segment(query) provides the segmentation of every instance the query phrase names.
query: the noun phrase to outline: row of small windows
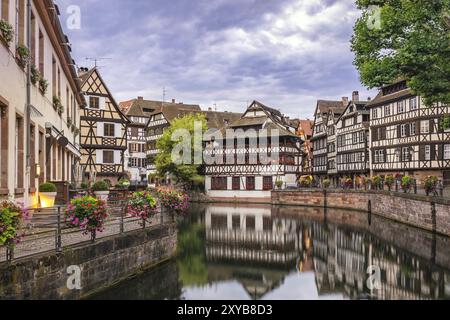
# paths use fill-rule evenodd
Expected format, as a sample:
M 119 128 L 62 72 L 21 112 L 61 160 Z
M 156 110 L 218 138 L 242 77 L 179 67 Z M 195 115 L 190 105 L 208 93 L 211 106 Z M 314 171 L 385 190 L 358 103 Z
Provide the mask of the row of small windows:
M 250 191 L 252 190 L 256 190 L 256 180 L 254 176 L 250 176 L 248 177 L 232 177 L 231 182 L 231 189 L 235 191 L 246 190 Z M 228 190 L 228 177 L 211 177 L 211 190 Z M 266 191 L 268 190 L 272 190 L 274 186 L 273 177 L 271 176 L 264 176 L 263 179 L 263 183 L 262 190 Z M 243 189 L 241 187 L 245 182 L 245 185 Z
M 129 167 L 132 168 L 145 168 L 147 165 L 147 159 L 143 158 L 130 158 L 129 161 Z
M 386 149 L 374 150 L 374 163 L 386 163 L 390 159 L 395 162 L 406 162 L 415 160 L 414 157 L 414 150 L 410 147 L 403 147 L 395 149 L 390 149 L 390 155 Z M 419 145 L 419 152 L 418 156 L 420 161 L 445 160 L 450 160 L 450 144 L 440 145 L 433 144 L 431 145 Z M 392 156 L 389 159 L 388 155 Z
M 402 100 L 392 104 L 387 105 L 381 108 L 374 108 L 372 111 L 372 119 L 375 119 L 383 117 L 381 110 L 385 111 L 384 112 L 384 117 L 387 117 L 396 114 L 400 114 L 409 111 L 413 111 L 418 109 L 419 108 L 418 99 L 419 98 L 415 97 L 408 100 Z M 409 109 L 406 107 L 409 106 Z
M 341 154 L 337 156 L 337 160 L 338 164 L 356 163 L 360 163 L 364 161 L 364 152 L 355 152 L 357 153 Z
M 361 132 L 357 132 L 344 135 L 341 135 L 337 137 L 337 143 L 338 147 L 342 147 L 349 146 L 361 143 L 365 143 L 367 134 L 365 131 L 359 131 Z
M 372 129 L 372 140 L 375 141 L 398 138 L 403 138 L 417 135 L 418 134 L 426 134 L 433 133 L 437 130 L 442 130 L 436 126 L 435 120 L 423 120 L 419 121 L 401 124 L 396 126 L 382 127 Z

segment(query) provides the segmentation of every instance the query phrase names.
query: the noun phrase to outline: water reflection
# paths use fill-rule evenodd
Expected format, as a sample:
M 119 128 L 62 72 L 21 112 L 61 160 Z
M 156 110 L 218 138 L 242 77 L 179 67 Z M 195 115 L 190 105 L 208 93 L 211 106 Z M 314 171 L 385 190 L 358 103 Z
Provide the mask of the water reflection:
M 180 224 L 178 239 L 178 256 L 176 261 L 159 267 L 144 275 L 100 295 L 96 298 L 163 299 L 384 299 L 450 299 L 450 239 L 365 214 L 338 210 L 329 210 L 325 212 L 319 208 L 273 207 L 261 205 L 243 206 L 222 205 L 194 206 L 189 219 Z M 367 286 L 367 268 L 372 265 L 378 266 L 381 271 L 381 289 L 370 291 Z

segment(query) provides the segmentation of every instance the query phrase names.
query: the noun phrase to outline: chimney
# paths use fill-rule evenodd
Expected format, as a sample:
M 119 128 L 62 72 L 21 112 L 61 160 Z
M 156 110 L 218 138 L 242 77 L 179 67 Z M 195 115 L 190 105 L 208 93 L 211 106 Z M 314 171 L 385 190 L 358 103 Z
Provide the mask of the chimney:
M 138 96 L 138 100 L 141 101 L 143 101 L 143 97 L 142 96 Z
M 342 97 L 342 102 L 344 106 L 347 106 L 349 102 L 349 98 L 347 97 Z
M 355 102 L 359 102 L 359 91 L 354 91 L 352 95 L 352 101 Z
M 175 104 L 176 102 L 176 100 L 174 99 L 172 99 L 172 103 Z

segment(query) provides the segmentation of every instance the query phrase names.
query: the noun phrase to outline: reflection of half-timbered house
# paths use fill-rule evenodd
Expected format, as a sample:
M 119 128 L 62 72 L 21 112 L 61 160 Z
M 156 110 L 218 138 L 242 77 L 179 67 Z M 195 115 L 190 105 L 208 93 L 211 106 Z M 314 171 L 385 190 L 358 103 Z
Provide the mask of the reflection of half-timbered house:
M 87 107 L 82 111 L 81 118 L 81 136 L 82 158 L 81 163 L 83 167 L 86 180 L 107 179 L 114 184 L 125 174 L 124 167 L 124 163 L 125 159 L 124 155 L 127 148 L 127 133 L 126 129 L 129 121 L 121 111 L 118 105 L 101 77 L 97 67 L 90 70 L 84 69 L 80 70 L 80 76 L 82 84 L 82 90 L 87 102 Z
M 398 172 L 414 176 L 420 183 L 427 175 L 434 175 L 443 180 L 445 184 L 450 185 L 450 129 L 446 129 L 441 125 L 443 117 L 450 114 L 450 107 L 440 104 L 430 107 L 424 105 L 421 98 L 414 95 L 407 86 L 406 81 L 400 81 L 391 85 L 383 87 L 377 97 L 366 105 L 371 111 L 370 125 L 371 137 L 371 161 L 373 173 L 381 175 Z
M 300 137 L 296 135 L 296 128 L 291 126 L 280 112 L 255 101 L 249 107 L 241 118 L 217 132 L 217 135 L 213 134 L 205 138 L 206 142 L 205 156 L 213 160 L 206 164 L 206 178 L 205 185 L 207 194 L 214 198 L 238 198 L 257 199 L 270 198 L 271 191 L 278 182 L 284 187 L 296 184 L 301 168 L 302 158 Z
M 353 177 L 357 175 L 364 175 L 369 173 L 369 155 L 368 151 L 369 127 L 370 114 L 365 106 L 368 102 L 359 101 L 359 93 L 354 91 L 352 100 L 348 105 L 344 112 L 338 120 L 336 125 L 337 143 L 337 171 L 340 177 L 347 176 Z
M 348 99 L 344 98 L 343 101 L 331 101 L 319 100 L 316 107 L 313 134 L 311 140 L 313 147 L 313 160 L 312 171 L 314 176 L 320 179 L 322 179 L 328 175 L 333 175 L 337 174 L 336 159 L 336 135 L 335 124 L 337 120 L 343 112 L 348 103 Z

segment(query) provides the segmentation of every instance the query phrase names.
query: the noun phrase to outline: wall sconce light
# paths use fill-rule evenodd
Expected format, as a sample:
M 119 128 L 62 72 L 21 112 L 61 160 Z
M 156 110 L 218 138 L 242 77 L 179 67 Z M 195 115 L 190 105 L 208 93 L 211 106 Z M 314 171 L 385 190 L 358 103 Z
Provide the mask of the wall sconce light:
M 35 174 L 38 179 L 41 175 L 41 168 L 39 164 L 35 164 Z

